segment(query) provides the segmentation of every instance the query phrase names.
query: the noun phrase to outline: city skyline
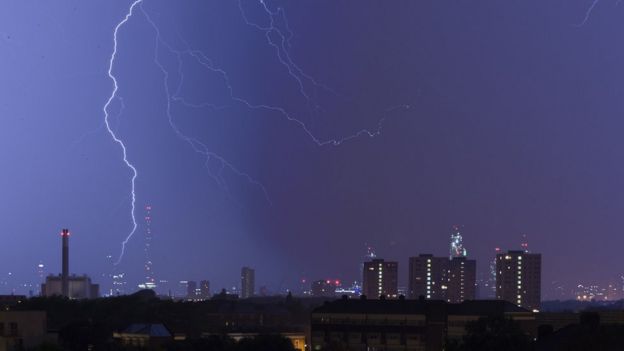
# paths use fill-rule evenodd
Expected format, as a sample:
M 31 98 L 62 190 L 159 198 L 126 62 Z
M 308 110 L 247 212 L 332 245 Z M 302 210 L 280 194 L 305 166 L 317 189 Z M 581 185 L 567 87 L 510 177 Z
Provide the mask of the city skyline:
M 624 47 L 618 44 L 624 7 L 602 1 L 495 3 L 410 3 L 387 5 L 364 1 L 357 6 L 329 1 L 255 1 L 169 3 L 161 0 L 117 2 L 3 3 L 0 13 L 0 74 L 6 82 L 0 88 L 0 157 L 7 170 L 0 179 L 3 244 L 0 250 L 0 293 L 35 293 L 46 275 L 61 272 L 57 241 L 60 228 L 72 229 L 72 272 L 88 275 L 105 290 L 133 291 L 140 284 L 208 280 L 213 292 L 240 286 L 240 268 L 254 267 L 256 287 L 276 292 L 299 288 L 302 277 L 310 282 L 331 277 L 345 282 L 360 281 L 363 254 L 372 246 L 379 259 L 399 262 L 398 285 L 407 287 L 408 258 L 423 253 L 450 257 L 449 234 L 457 224 L 462 236 L 456 254 L 477 260 L 477 281 L 486 281 L 495 248 L 542 253 L 542 299 L 612 296 L 612 289 L 623 285 L 619 262 L 620 218 L 624 212 L 622 144 L 624 77 Z
M 395 299 L 400 298 L 442 300 L 453 304 L 471 300 L 503 300 L 523 306 L 526 302 L 528 310 L 539 310 L 542 292 L 541 285 L 541 254 L 530 252 L 525 234 L 521 246 L 522 250 L 511 250 L 502 254 L 500 248 L 496 248 L 496 257 L 489 263 L 493 281 L 477 280 L 476 260 L 468 258 L 465 250 L 461 244 L 462 238 L 458 231 L 458 226 L 454 224 L 450 241 L 451 254 L 455 252 L 460 254 L 449 257 L 436 257 L 431 254 L 421 254 L 408 258 L 407 286 L 400 286 L 398 263 L 378 258 L 371 246 L 366 245 L 365 260 L 362 264 L 362 282 L 354 281 L 351 287 L 337 279 L 324 279 L 311 281 L 306 287 L 307 280 L 303 278 L 299 287 L 290 287 L 280 291 L 271 291 L 263 284 L 257 294 L 255 287 L 255 268 L 242 266 L 239 286 L 222 287 L 221 291 L 245 299 L 252 297 L 291 294 L 296 296 L 331 297 L 346 296 L 356 298 L 361 295 L 374 299 L 381 298 Z M 151 242 L 151 206 L 146 206 L 146 266 L 147 282 L 138 284 L 134 289 L 124 278 L 124 274 L 110 276 L 111 289 L 101 296 L 112 296 L 130 294 L 142 289 L 151 289 L 161 296 L 191 301 L 202 301 L 212 297 L 209 280 L 183 280 L 160 280 L 156 283 L 149 258 L 149 246 Z M 32 289 L 37 283 L 30 283 L 29 295 L 53 296 L 60 295 L 76 297 L 83 296 L 100 297 L 99 284 L 91 284 L 91 279 L 88 275 L 79 276 L 69 273 L 69 229 L 63 228 L 60 234 L 62 239 L 62 274 L 50 274 L 42 281 L 40 292 Z M 567 292 L 571 295 L 559 295 L 561 299 L 584 301 L 615 301 L 624 297 L 624 277 L 622 286 L 611 283 L 607 286 L 579 284 Z M 37 270 L 38 275 L 42 278 L 43 271 Z M 43 268 L 41 263 L 36 267 Z
M 375 269 L 371 278 L 377 279 L 377 263 L 379 263 L 379 281 L 372 282 L 373 290 L 381 289 L 380 295 L 395 299 L 401 296 L 412 299 L 424 298 L 458 303 L 467 300 L 482 300 L 505 299 L 515 304 L 515 291 L 507 293 L 498 290 L 504 280 L 513 285 L 507 289 L 515 289 L 515 278 L 520 285 L 521 272 L 513 271 L 509 278 L 500 278 L 501 269 L 501 260 L 514 259 L 516 255 L 541 258 L 541 254 L 529 251 L 526 235 L 522 237 L 521 250 L 509 249 L 507 253 L 501 253 L 501 248 L 496 248 L 494 257 L 487 272 L 476 272 L 476 261 L 463 254 L 453 257 L 436 257 L 431 254 L 421 254 L 408 258 L 406 273 L 398 269 L 399 263 L 386 260 L 376 255 L 373 247 L 366 245 L 366 254 L 361 266 L 362 280 L 324 279 L 309 281 L 303 277 L 300 286 L 290 286 L 280 290 L 273 290 L 262 284 L 256 293 L 255 284 L 255 268 L 242 266 L 239 285 L 224 285 L 213 292 L 210 291 L 210 281 L 203 277 L 199 280 L 188 279 L 188 275 L 182 275 L 170 280 L 162 279 L 157 282 L 153 276 L 145 283 L 133 285 L 124 279 L 125 274 L 118 275 L 102 276 L 105 289 L 100 295 L 111 296 L 130 294 L 142 289 L 152 289 L 159 295 L 178 299 L 199 301 L 207 299 L 223 290 L 244 299 L 256 296 L 262 297 L 292 293 L 296 296 L 314 296 L 337 297 L 343 295 L 354 297 L 371 294 L 371 288 L 366 289 L 367 271 Z M 538 309 L 540 301 L 563 300 L 575 300 L 583 302 L 615 301 L 624 298 L 624 277 L 620 283 L 614 282 L 603 285 L 592 282 L 581 282 L 564 290 L 560 286 L 553 299 L 542 299 L 541 263 L 537 264 L 536 279 L 529 280 L 529 291 L 530 308 Z M 94 282 L 95 292 L 88 293 L 80 292 L 91 284 L 91 278 L 87 275 L 70 274 L 67 263 L 68 251 L 67 240 L 70 235 L 69 229 L 63 229 L 60 234 L 62 239 L 62 249 L 63 274 L 50 273 L 45 280 L 25 283 L 22 290 L 10 290 L 10 294 L 39 295 L 49 296 L 62 293 L 61 281 L 65 275 L 70 277 L 75 290 L 74 294 L 89 294 L 99 296 L 99 285 Z M 390 286 L 385 278 L 382 290 L 381 265 L 394 265 Z M 147 206 L 145 219 L 148 224 L 146 234 L 146 253 L 151 242 L 151 206 Z M 453 225 L 450 246 L 452 251 L 458 242 L 457 225 Z M 477 275 L 485 276 L 491 272 L 493 281 L 476 279 Z M 39 262 L 37 273 L 43 279 L 43 265 Z M 425 282 L 426 278 L 428 287 L 414 285 L 416 280 Z M 150 264 L 145 273 L 153 273 L 148 253 L 146 259 Z M 44 285 L 57 284 L 46 292 Z M 512 267 L 518 264 L 518 270 L 522 261 L 513 261 Z M 377 298 L 378 293 L 373 293 L 372 298 Z M 353 285 L 349 287 L 347 281 L 352 281 Z M 530 266 L 525 272 L 533 270 Z M 464 288 L 467 283 L 470 287 Z

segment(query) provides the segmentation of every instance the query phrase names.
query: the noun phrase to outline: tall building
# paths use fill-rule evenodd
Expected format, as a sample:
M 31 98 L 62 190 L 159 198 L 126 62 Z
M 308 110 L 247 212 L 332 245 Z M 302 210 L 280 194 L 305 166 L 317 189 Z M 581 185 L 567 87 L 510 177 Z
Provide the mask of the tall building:
M 364 263 L 363 274 L 363 289 L 362 293 L 368 297 L 373 299 L 378 298 L 383 295 L 388 298 L 398 298 L 398 262 L 385 261 L 382 259 L 373 259 L 370 261 Z
M 210 282 L 207 280 L 204 280 L 200 281 L 200 292 L 201 298 L 205 300 L 210 298 Z
M 145 282 L 139 285 L 140 288 L 146 289 L 150 289 L 154 290 L 156 287 L 156 280 L 153 269 L 153 263 L 151 259 L 151 247 L 153 238 L 151 225 L 152 223 L 152 218 L 151 214 L 152 208 L 150 204 L 145 207 L 145 218 L 144 216 L 145 224 L 144 249 L 145 261 L 144 265 L 145 273 Z
M 496 259 L 496 295 L 497 299 L 507 301 L 530 310 L 539 310 L 541 299 L 541 254 L 534 254 L 523 251 L 515 251 L 511 250 L 506 253 L 497 254 Z
M 455 257 L 449 261 L 448 282 L 446 292 L 446 301 L 452 303 L 460 303 L 467 300 L 474 300 L 476 297 L 476 261 L 468 259 L 465 257 Z
M 197 287 L 197 282 L 195 281 L 188 281 L 187 284 L 187 296 L 186 294 L 187 299 L 192 300 L 198 299 L 199 297 L 199 293 Z
M 487 294 L 487 298 L 492 298 L 492 299 L 496 298 L 497 284 L 496 285 L 497 275 L 497 256 L 501 251 L 500 247 L 495 247 L 495 253 L 494 258 L 490 261 L 489 268 L 488 287 Z
M 430 254 L 422 254 L 416 257 L 410 257 L 409 261 L 408 292 L 408 297 L 412 299 L 417 299 L 421 297 L 425 299 L 436 300 L 442 300 L 453 303 L 459 303 L 468 300 L 474 300 L 476 292 L 475 286 L 476 280 L 476 260 L 470 260 L 463 256 L 455 257 L 450 260 L 446 257 L 435 257 Z
M 444 300 L 447 287 L 446 282 L 448 273 L 449 259 L 445 257 L 435 257 L 430 254 L 422 254 L 418 256 L 409 258 L 408 294 L 408 298 L 417 299 L 421 297 L 428 299 L 439 300 Z
M 364 262 L 371 260 L 376 258 L 376 254 L 373 247 L 372 246 L 365 243 L 366 249 L 366 253 L 364 256 L 362 263 L 360 264 L 359 271 L 361 275 L 360 278 L 360 282 L 363 282 L 364 278 Z
M 37 266 L 37 274 L 40 279 L 43 279 L 45 274 L 45 265 L 40 261 L 38 265 Z
M 175 289 L 175 296 L 183 299 L 187 297 L 188 295 L 188 289 L 189 281 L 185 280 L 180 280 L 182 281 L 179 281 L 177 286 Z
M 467 256 L 467 251 L 463 245 L 463 238 L 461 234 L 459 225 L 453 225 L 450 241 L 450 248 L 449 259 L 452 259 L 454 257 L 463 257 Z
M 249 298 L 253 296 L 255 292 L 255 270 L 249 267 L 242 267 L 241 272 L 241 298 Z

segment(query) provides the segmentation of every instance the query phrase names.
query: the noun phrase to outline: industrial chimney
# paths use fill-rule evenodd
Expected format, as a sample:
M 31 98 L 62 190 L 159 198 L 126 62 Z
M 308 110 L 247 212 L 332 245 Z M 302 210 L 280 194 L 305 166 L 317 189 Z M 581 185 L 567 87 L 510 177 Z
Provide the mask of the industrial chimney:
M 62 295 L 69 298 L 69 239 L 70 233 L 68 229 L 62 229 L 61 235 L 62 237 L 62 274 L 61 278 L 62 290 Z

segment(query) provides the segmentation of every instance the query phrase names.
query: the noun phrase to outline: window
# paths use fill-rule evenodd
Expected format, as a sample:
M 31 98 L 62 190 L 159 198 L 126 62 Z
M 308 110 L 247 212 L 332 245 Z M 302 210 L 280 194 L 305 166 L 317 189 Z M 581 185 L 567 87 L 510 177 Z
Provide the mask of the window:
M 18 334 L 18 328 L 17 323 L 13 322 L 12 322 L 10 323 L 9 324 L 9 335 L 12 336 L 17 336 Z

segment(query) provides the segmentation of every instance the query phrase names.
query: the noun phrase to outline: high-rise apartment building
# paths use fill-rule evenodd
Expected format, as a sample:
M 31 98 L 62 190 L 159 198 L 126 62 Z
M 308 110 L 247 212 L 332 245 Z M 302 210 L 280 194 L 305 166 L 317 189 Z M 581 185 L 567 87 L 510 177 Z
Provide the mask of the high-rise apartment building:
M 454 257 L 450 260 L 446 257 L 435 257 L 430 254 L 422 254 L 416 257 L 410 257 L 409 262 L 408 291 L 408 297 L 412 299 L 424 298 L 434 300 L 443 300 L 448 302 L 457 303 L 475 299 L 476 267 L 476 260 L 470 260 L 463 256 Z
M 417 299 L 421 297 L 428 299 L 439 300 L 444 300 L 447 287 L 446 283 L 448 273 L 449 259 L 445 257 L 435 257 L 430 254 L 422 254 L 418 256 L 409 258 L 408 294 L 408 298 Z
M 241 270 L 241 288 L 240 292 L 241 294 L 241 298 L 248 298 L 254 296 L 255 292 L 255 270 L 249 267 L 243 267 Z
M 468 259 L 465 257 L 453 257 L 449 262 L 449 268 L 447 278 L 446 301 L 452 303 L 460 303 L 467 300 L 474 300 L 476 296 L 476 261 Z
M 496 293 L 497 299 L 508 301 L 526 309 L 533 310 L 539 310 L 541 299 L 541 254 L 535 254 L 524 251 L 509 251 L 506 253 L 501 253 L 496 255 Z
M 398 298 L 398 262 L 385 261 L 382 259 L 374 259 L 364 263 L 363 274 L 363 286 L 362 293 L 369 298 L 374 299 L 378 298 L 383 295 L 387 298 Z

